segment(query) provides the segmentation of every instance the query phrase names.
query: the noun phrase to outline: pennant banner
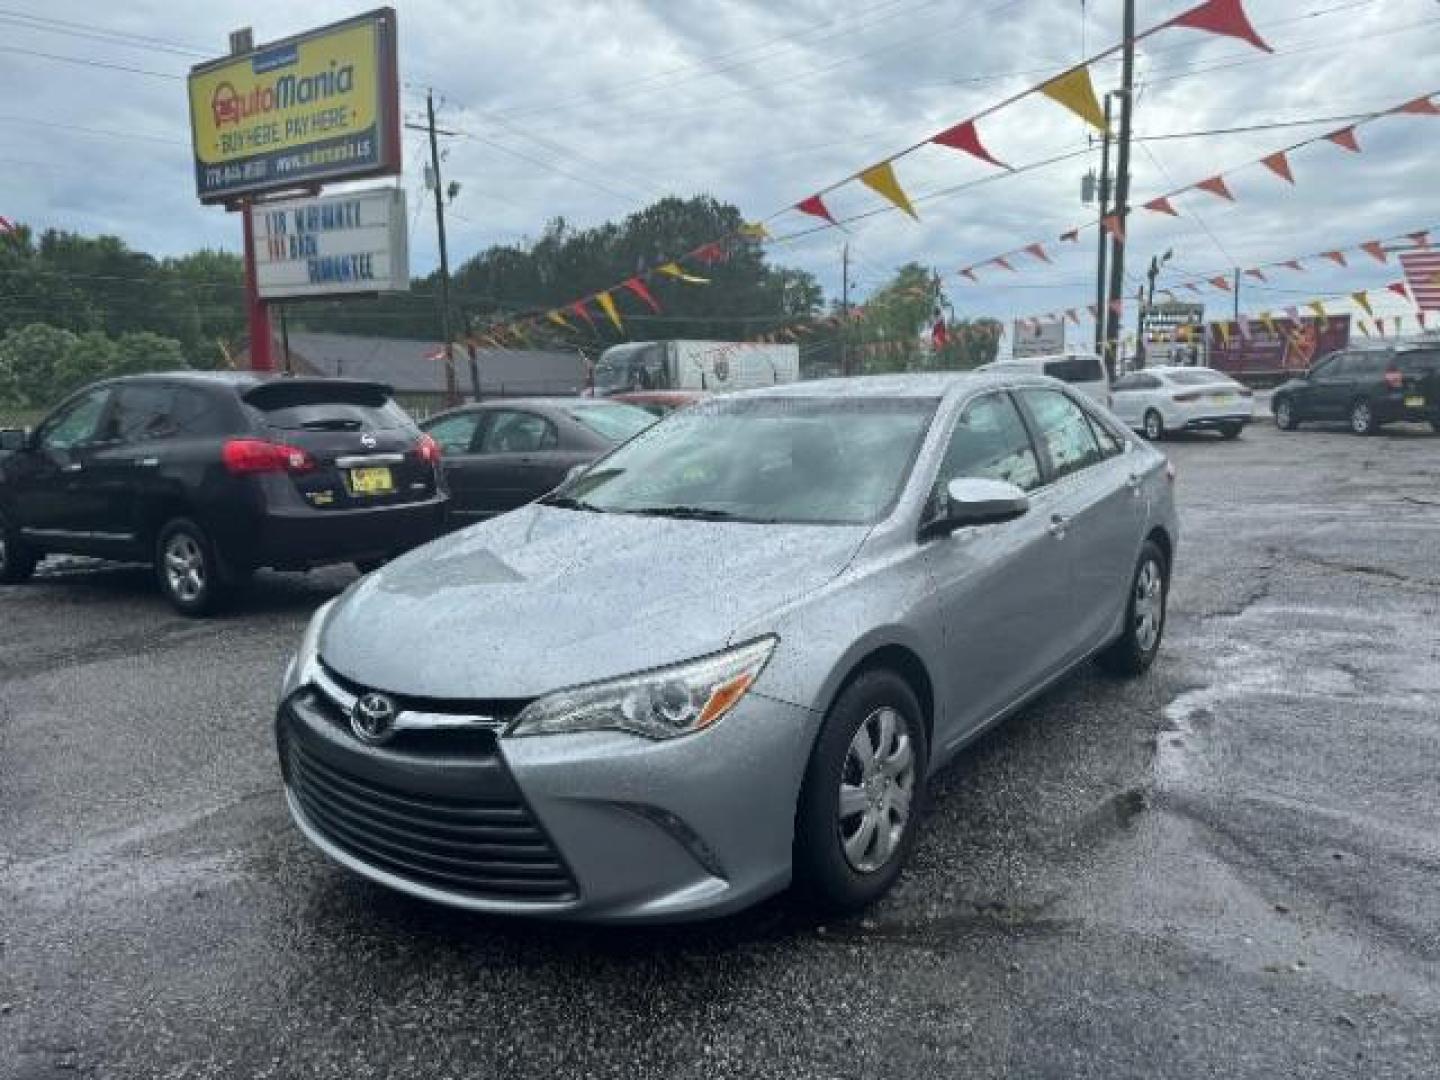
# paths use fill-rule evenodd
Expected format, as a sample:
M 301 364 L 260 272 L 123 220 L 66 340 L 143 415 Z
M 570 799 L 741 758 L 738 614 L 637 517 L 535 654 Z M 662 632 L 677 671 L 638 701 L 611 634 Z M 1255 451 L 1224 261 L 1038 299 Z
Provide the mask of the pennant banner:
M 918 217 L 908 197 L 900 187 L 892 166 L 887 162 L 868 168 L 858 175 L 861 182 L 883 196 L 913 219 L 918 221 Z
M 623 282 L 624 286 L 645 303 L 658 315 L 661 310 L 660 306 L 642 280 L 638 277 L 633 277 Z
M 1038 91 L 1070 110 L 1097 129 L 1104 132 L 1106 128 L 1104 113 L 1096 96 L 1088 69 L 1082 65 L 1041 85 Z
M 989 163 L 1010 170 L 1009 166 L 993 157 L 981 142 L 974 122 L 967 120 L 933 137 L 931 142 L 967 153 Z

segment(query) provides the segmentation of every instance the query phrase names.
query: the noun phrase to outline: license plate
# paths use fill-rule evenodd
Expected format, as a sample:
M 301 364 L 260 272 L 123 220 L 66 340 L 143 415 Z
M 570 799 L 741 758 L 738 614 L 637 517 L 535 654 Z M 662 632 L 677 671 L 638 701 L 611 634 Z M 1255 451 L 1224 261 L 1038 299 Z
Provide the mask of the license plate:
M 394 482 L 391 469 L 387 467 L 367 467 L 350 469 L 350 485 L 353 493 L 359 495 L 376 495 L 392 493 L 394 489 Z
M 1404 400 L 1405 407 L 1410 408 L 1423 408 L 1426 403 L 1426 399 L 1422 396 L 1407 396 Z
M 1210 395 L 1210 401 L 1214 403 L 1229 403 L 1232 399 L 1232 395 L 1225 393 L 1215 394 Z

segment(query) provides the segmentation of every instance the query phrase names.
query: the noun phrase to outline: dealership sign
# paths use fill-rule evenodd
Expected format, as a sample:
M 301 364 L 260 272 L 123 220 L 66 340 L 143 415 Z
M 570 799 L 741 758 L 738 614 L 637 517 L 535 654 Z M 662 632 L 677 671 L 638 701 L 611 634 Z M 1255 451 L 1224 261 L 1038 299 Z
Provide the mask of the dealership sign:
M 344 179 L 399 173 L 400 153 L 395 13 L 387 8 L 192 68 L 188 85 L 197 190 L 202 202 L 219 202 L 245 195 Z
M 258 204 L 253 211 L 253 236 L 257 288 L 261 299 L 318 297 L 409 289 L 409 280 L 405 191 L 399 188 L 388 187 L 339 195 Z
M 1018 320 L 1014 323 L 1012 343 L 1013 356 L 1017 358 L 1056 355 L 1064 352 L 1065 340 L 1065 324 L 1063 319 L 1047 320 Z

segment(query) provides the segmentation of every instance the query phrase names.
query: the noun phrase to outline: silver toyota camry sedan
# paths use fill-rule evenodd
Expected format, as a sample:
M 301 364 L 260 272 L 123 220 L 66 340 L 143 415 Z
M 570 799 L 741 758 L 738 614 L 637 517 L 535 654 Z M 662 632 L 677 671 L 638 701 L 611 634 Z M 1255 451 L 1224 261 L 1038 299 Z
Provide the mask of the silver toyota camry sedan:
M 797 384 L 713 399 L 668 418 L 588 467 L 541 501 L 424 546 L 365 577 L 316 613 L 286 674 L 275 726 L 290 811 L 301 832 L 339 864 L 396 890 L 479 911 L 597 920 L 681 920 L 733 911 L 794 884 L 828 909 L 858 909 L 892 886 L 915 844 L 928 778 L 982 732 L 1089 658 L 1125 676 L 1144 672 L 1159 650 L 1177 538 L 1171 467 L 1101 407 L 1051 379 L 1022 375 L 913 375 Z

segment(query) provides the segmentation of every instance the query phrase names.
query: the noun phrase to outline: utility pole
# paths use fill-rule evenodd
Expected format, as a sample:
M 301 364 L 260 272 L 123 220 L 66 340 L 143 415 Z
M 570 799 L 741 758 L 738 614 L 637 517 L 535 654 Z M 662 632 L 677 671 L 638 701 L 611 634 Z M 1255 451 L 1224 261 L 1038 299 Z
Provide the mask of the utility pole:
M 433 98 L 433 91 L 427 90 L 427 114 L 429 143 L 431 154 L 431 168 L 434 191 L 440 264 L 441 310 L 441 326 L 444 345 L 447 404 L 453 405 L 459 402 L 456 380 L 455 362 L 450 322 L 449 269 L 444 214 L 443 187 L 438 149 Z
M 1241 278 L 1241 268 L 1237 267 L 1234 270 L 1234 285 L 1233 289 L 1234 299 L 1234 308 L 1233 306 L 1234 321 L 1238 324 L 1239 320 L 1240 304 Z
M 1119 235 L 1127 236 L 1129 185 L 1129 167 L 1134 91 L 1135 0 L 1125 0 L 1123 24 L 1123 53 L 1120 126 L 1117 159 L 1116 194 L 1112 215 L 1117 219 Z M 1116 237 L 1113 247 L 1108 298 L 1112 302 L 1123 297 L 1125 242 Z M 1106 360 L 1113 380 L 1119 365 L 1119 347 L 1121 316 L 1113 313 L 1107 323 Z
M 1102 162 L 1098 188 L 1099 213 L 1098 220 L 1100 224 L 1097 246 L 1095 349 L 1098 354 L 1104 355 L 1104 345 L 1107 338 L 1106 328 L 1108 315 L 1107 296 L 1107 255 L 1110 238 L 1102 223 L 1109 212 L 1111 123 L 1112 95 L 1107 93 L 1104 99 L 1105 121 L 1102 149 Z
M 848 376 L 852 373 L 850 369 L 850 360 L 848 346 L 848 338 L 850 330 L 849 321 L 849 272 L 848 241 L 842 246 L 842 287 L 840 348 L 841 358 L 841 376 Z

